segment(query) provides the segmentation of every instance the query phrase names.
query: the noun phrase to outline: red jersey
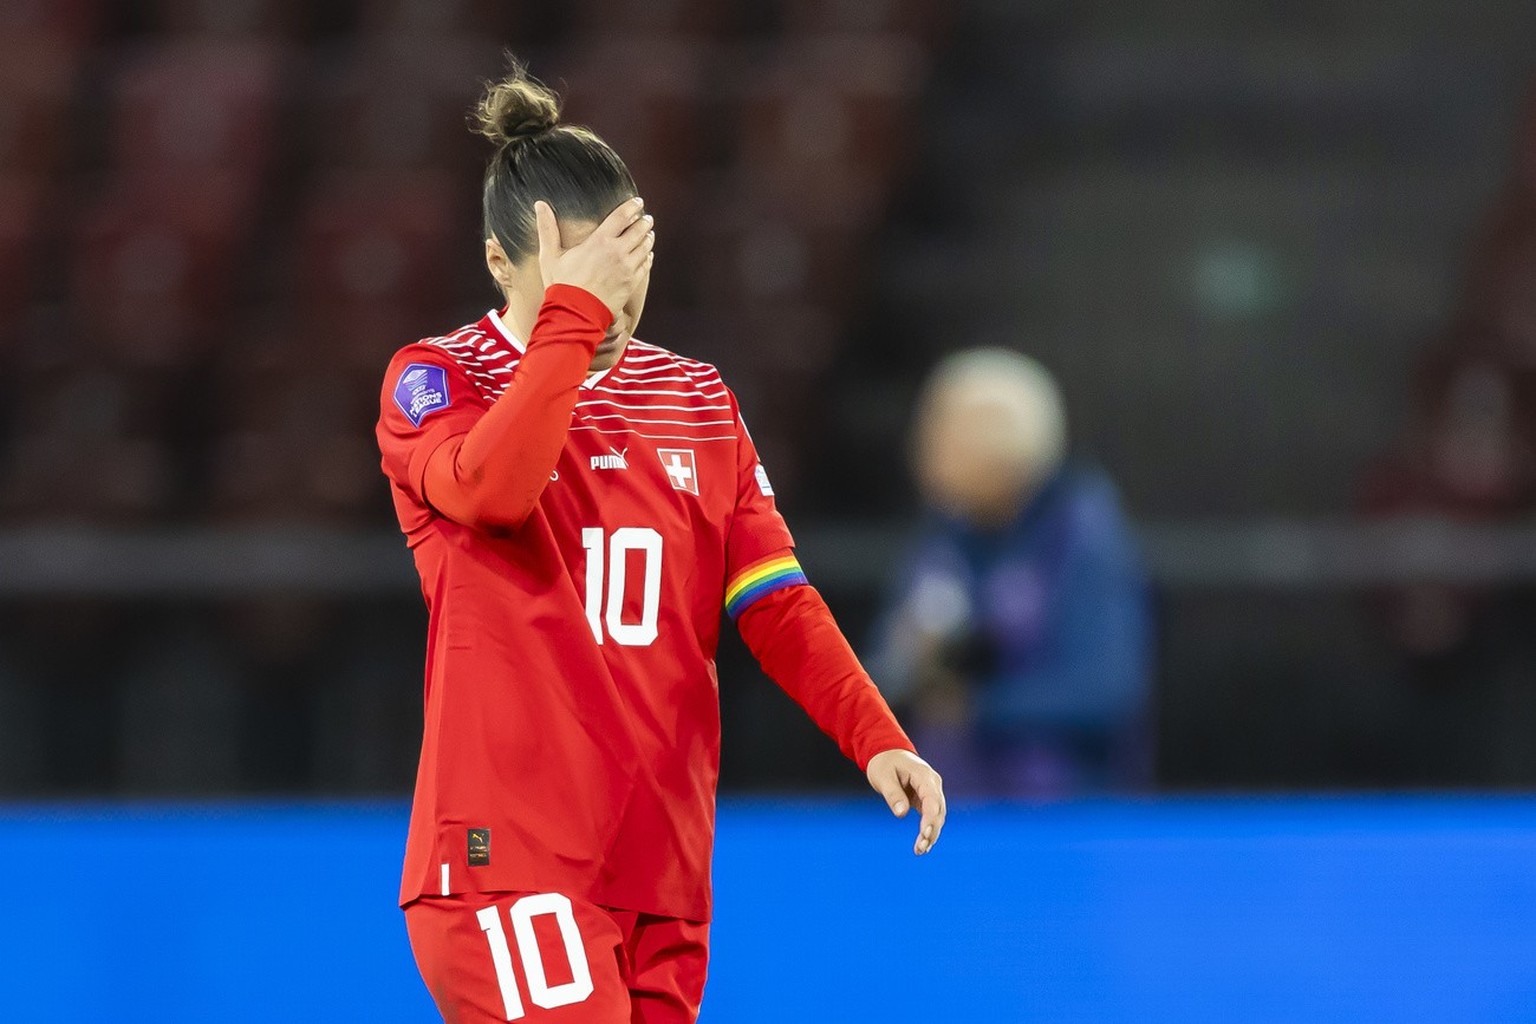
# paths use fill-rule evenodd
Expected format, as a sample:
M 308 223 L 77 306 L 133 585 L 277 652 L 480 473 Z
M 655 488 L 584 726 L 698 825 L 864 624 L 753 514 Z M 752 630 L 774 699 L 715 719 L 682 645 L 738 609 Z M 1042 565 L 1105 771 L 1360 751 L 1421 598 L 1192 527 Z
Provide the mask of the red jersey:
M 424 735 L 401 892 L 402 904 L 424 895 L 525 890 L 564 892 L 606 906 L 701 921 L 710 915 L 709 872 L 720 739 L 715 652 L 728 591 L 733 615 L 773 591 L 805 583 L 791 550 L 793 544 L 734 398 L 714 367 L 632 339 L 616 366 L 581 382 L 559 457 L 527 518 L 507 529 L 473 529 L 437 513 L 423 493 L 423 470 L 436 447 L 469 431 L 508 388 L 527 350 L 493 312 L 474 325 L 399 350 L 385 377 L 378 436 L 399 519 L 416 562 L 429 612 Z M 590 316 L 600 337 L 607 310 L 590 294 L 566 288 L 567 300 Z M 864 747 L 910 746 L 893 721 Z

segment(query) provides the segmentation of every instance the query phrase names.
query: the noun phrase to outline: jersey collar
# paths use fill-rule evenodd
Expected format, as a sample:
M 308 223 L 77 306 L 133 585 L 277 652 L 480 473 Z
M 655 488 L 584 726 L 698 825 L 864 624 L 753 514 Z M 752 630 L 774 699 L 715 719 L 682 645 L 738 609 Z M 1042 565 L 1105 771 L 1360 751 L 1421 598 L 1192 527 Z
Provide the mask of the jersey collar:
M 526 345 L 506 325 L 502 319 L 500 311 L 493 309 L 488 312 L 487 319 L 495 331 L 518 351 L 519 355 L 526 353 Z M 586 389 L 592 389 L 599 383 L 616 367 L 621 364 L 628 351 L 628 345 L 615 365 L 604 370 L 589 374 L 580 386 Z

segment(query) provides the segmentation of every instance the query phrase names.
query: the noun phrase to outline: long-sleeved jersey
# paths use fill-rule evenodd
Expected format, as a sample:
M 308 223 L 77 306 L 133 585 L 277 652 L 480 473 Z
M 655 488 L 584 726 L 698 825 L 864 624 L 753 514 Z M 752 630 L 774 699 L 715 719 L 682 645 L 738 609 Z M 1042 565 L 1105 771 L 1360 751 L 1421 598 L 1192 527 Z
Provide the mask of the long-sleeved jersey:
M 633 339 L 613 369 L 590 375 L 586 368 L 612 317 L 600 301 L 578 288 L 551 286 L 527 344 L 512 336 L 496 313 L 446 336 L 406 346 L 394 356 L 384 380 L 377 434 L 401 526 L 415 559 L 429 613 L 424 735 L 401 890 L 402 904 L 423 895 L 520 890 L 561 891 L 609 906 L 702 921 L 710 915 L 709 871 L 720 738 L 715 653 L 724 607 L 766 668 L 861 767 L 880 750 L 912 747 L 807 583 L 733 395 L 713 367 Z

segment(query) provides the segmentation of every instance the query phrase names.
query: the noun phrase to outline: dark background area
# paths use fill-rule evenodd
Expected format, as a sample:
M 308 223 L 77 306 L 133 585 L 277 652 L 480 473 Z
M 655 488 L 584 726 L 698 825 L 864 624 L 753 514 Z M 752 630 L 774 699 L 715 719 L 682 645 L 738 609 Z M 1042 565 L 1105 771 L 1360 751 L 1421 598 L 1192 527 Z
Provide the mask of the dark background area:
M 402 791 L 414 774 L 425 620 L 371 441 L 381 372 L 396 347 L 477 318 L 496 299 L 480 263 L 477 187 L 487 148 L 463 127 L 468 107 L 509 46 L 629 161 L 663 238 L 642 338 L 719 364 L 743 405 L 811 574 L 857 643 L 868 635 L 885 569 L 914 508 L 905 462 L 910 402 L 926 369 L 946 351 L 998 343 L 1036 355 L 1061 378 L 1077 449 L 1121 484 L 1159 584 L 1159 788 L 1527 785 L 1536 779 L 1536 685 L 1529 522 L 1536 441 L 1536 128 L 1526 111 L 1536 8 L 1514 1 L 1250 5 L 876 2 L 583 0 L 579 3 L 19 0 L 0 10 L 0 345 L 8 381 L 0 412 L 0 791 L 10 794 Z M 854 786 L 858 777 L 728 637 L 720 658 L 728 788 Z M 1435 543 L 1369 543 L 1377 528 L 1429 519 L 1446 527 Z M 272 539 L 270 556 L 247 563 L 228 554 L 252 536 Z M 1359 572 L 1341 572 L 1327 551 L 1360 552 Z

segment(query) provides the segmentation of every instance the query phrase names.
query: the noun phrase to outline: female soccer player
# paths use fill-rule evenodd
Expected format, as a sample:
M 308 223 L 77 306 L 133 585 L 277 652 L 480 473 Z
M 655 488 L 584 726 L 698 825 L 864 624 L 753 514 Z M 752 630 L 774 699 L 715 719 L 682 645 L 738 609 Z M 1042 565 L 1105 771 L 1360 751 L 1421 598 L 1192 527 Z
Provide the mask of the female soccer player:
M 763 667 L 859 765 L 898 818 L 914 806 L 922 815 L 914 852 L 927 853 L 940 834 L 946 810 L 939 775 L 918 756 L 802 572 L 734 397 L 714 367 L 634 339 L 653 262 L 654 228 L 622 159 L 590 130 L 560 123 L 556 96 L 516 68 L 481 99 L 479 128 L 496 146 L 482 186 L 486 262 L 505 304 L 471 326 L 400 349 L 386 372 L 377 434 L 399 521 L 413 552 L 429 612 L 424 735 L 400 896 L 414 954 L 426 984 L 447 1021 L 693 1022 L 705 981 L 714 805 L 720 740 L 715 655 L 723 607 Z

